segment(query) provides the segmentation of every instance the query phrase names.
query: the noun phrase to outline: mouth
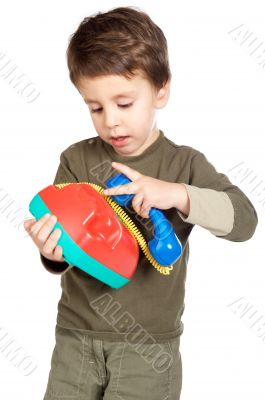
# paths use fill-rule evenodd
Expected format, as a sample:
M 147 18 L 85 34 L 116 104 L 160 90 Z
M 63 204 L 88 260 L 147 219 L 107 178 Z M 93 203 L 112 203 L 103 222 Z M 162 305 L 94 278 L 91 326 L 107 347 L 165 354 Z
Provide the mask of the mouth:
M 117 137 L 111 137 L 111 143 L 115 146 L 119 146 L 117 147 L 127 144 L 129 137 L 130 136 L 119 136 Z

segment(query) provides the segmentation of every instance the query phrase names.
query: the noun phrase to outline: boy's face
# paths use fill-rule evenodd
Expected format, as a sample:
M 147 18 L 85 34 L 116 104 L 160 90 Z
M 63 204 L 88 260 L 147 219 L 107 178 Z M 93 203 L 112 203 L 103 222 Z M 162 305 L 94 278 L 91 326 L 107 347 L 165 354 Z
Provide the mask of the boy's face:
M 79 91 L 89 108 L 94 126 L 101 139 L 113 146 L 114 150 L 120 155 L 133 156 L 140 154 L 155 141 L 159 134 L 159 132 L 155 124 L 155 119 L 156 109 L 164 107 L 167 101 L 169 94 L 169 83 L 157 92 L 149 82 L 138 74 L 129 80 L 122 76 L 114 75 L 106 75 L 93 78 L 84 78 L 80 79 L 78 86 Z M 118 141 L 117 137 L 124 137 Z

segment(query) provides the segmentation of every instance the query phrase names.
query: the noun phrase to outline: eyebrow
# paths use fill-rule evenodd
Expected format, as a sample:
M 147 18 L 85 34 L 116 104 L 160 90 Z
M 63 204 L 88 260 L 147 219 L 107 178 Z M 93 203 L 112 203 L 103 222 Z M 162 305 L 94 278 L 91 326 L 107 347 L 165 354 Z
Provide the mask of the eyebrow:
M 127 91 L 129 92 L 120 93 L 122 94 L 117 94 L 110 99 L 113 100 L 114 100 L 118 98 L 128 97 L 136 94 L 136 91 Z M 85 103 L 89 104 L 90 103 L 100 103 L 96 100 L 86 98 L 84 98 Z

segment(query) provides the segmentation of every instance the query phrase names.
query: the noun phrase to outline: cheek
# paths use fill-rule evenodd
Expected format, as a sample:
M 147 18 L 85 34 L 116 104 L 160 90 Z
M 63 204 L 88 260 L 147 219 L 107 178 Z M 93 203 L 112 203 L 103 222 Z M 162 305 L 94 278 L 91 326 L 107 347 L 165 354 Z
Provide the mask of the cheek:
M 95 127 L 95 128 L 100 127 L 102 123 L 101 124 L 101 119 L 96 116 L 92 116 L 94 115 L 92 113 L 91 118 L 92 122 Z
M 137 112 L 134 117 L 134 121 L 133 119 L 132 124 L 135 128 L 135 131 L 138 132 L 145 132 L 150 130 L 153 126 L 155 114 L 149 110 L 151 109 L 149 108 L 145 108 L 147 109 L 142 109 Z
M 139 103 L 134 109 L 133 113 L 131 115 L 131 120 L 135 125 L 136 126 L 148 126 L 153 119 L 154 118 L 154 114 L 150 105 L 145 103 Z

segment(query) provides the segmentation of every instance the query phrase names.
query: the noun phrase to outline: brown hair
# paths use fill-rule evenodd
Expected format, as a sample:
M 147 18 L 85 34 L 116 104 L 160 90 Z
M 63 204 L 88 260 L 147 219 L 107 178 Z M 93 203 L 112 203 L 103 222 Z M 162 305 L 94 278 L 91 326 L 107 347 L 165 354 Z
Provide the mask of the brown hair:
M 78 84 L 79 78 L 86 77 L 95 77 L 108 74 L 117 75 L 121 75 L 129 79 L 138 72 L 143 74 L 143 77 L 149 81 L 155 89 L 160 89 L 167 81 L 171 79 L 171 75 L 168 58 L 167 41 L 162 31 L 151 19 L 147 14 L 135 7 L 119 7 L 104 13 L 99 12 L 90 16 L 85 18 L 80 24 L 77 30 L 71 35 L 67 51 L 67 63 L 69 70 L 70 79 L 75 86 Z

